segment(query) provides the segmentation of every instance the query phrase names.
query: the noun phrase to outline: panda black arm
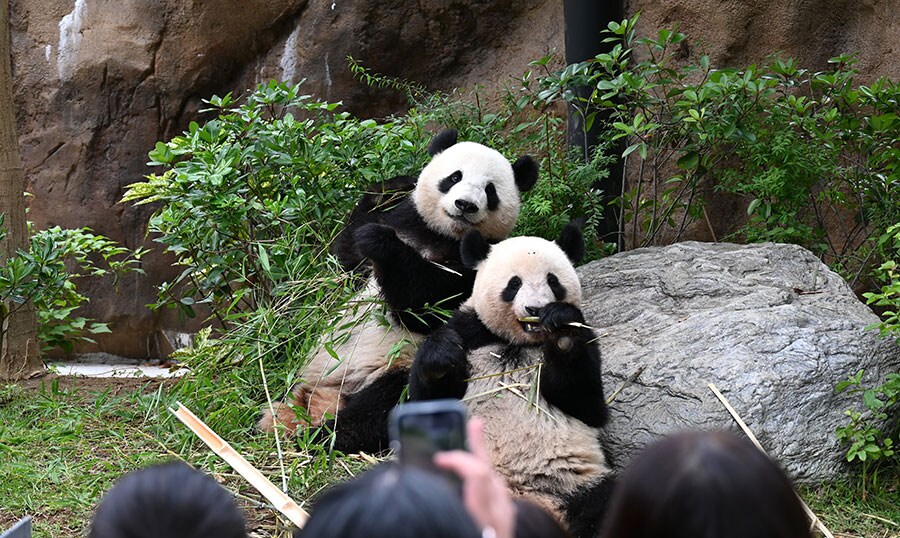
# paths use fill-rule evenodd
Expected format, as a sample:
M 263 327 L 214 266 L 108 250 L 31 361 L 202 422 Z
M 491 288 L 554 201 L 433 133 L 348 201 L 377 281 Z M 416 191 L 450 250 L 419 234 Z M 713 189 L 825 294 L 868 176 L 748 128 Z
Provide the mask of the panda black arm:
M 345 270 L 352 272 L 360 269 L 365 259 L 356 248 L 354 236 L 356 230 L 365 224 L 382 222 L 385 215 L 391 211 L 399 204 L 403 197 L 415 188 L 416 178 L 412 176 L 399 176 L 368 186 L 350 214 L 342 230 L 335 239 L 331 249 Z
M 458 310 L 446 325 L 432 332 L 420 345 L 412 365 L 409 384 L 409 392 L 411 400 L 422 400 L 442 398 L 462 398 L 465 394 L 470 374 L 467 356 L 470 350 L 500 340 L 483 325 L 474 312 L 462 310 Z
M 593 427 L 602 427 L 606 423 L 608 413 L 602 386 L 600 353 L 592 331 L 584 327 L 571 326 L 570 323 L 584 323 L 583 315 L 577 307 L 568 303 L 554 302 L 541 309 L 540 320 L 546 336 L 543 346 L 544 364 L 541 370 L 540 390 L 546 400 L 559 409 Z
M 474 283 L 474 271 L 464 268 L 458 263 L 447 263 L 438 265 L 424 258 L 417 250 L 400 239 L 392 227 L 373 223 L 359 228 L 355 234 L 356 245 L 362 255 L 372 260 L 375 272 L 383 297 L 391 309 L 410 330 L 422 333 L 427 333 L 445 324 L 445 318 L 438 314 L 433 307 L 445 310 L 453 310 L 466 299 Z M 453 245 L 457 251 L 458 245 Z

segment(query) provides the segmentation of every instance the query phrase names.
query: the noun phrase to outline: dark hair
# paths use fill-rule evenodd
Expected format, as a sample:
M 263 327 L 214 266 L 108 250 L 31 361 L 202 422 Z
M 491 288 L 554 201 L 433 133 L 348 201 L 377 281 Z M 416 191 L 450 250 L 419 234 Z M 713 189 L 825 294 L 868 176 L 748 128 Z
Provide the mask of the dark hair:
M 245 520 L 241 511 L 232 498 L 231 494 L 206 474 L 180 462 L 172 462 L 149 467 L 130 473 L 119 479 L 103 498 L 95 511 L 88 538 L 246 538 Z
M 472 518 L 466 510 L 458 493 L 439 475 L 410 467 L 389 463 L 377 466 L 354 480 L 333 486 L 315 503 L 309 520 L 302 530 L 295 534 L 295 538 L 417 538 L 423 536 L 435 538 L 480 538 L 481 534 Z
M 563 527 L 559 521 L 548 512 L 535 503 L 522 499 L 514 499 L 516 509 L 514 538 L 571 538 L 571 534 Z
M 770 538 L 807 538 L 811 536 L 809 524 L 801 503 L 784 473 L 764 454 L 748 442 L 726 432 L 693 432 L 674 436 L 652 445 L 639 455 L 623 474 L 611 501 L 602 535 L 606 538 L 656 537 L 677 538 L 735 538 L 764 536 Z

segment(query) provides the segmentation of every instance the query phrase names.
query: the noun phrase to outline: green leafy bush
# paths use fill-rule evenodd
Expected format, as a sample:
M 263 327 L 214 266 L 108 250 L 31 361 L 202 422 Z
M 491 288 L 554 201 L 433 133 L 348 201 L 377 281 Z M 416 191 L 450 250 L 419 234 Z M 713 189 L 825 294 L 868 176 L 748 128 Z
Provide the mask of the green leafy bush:
M 895 258 L 900 258 L 900 222 L 888 228 L 887 232 L 878 241 L 878 246 L 892 248 L 894 256 L 883 263 L 876 272 L 877 281 L 884 283 L 879 291 L 867 292 L 863 294 L 869 304 L 883 309 L 881 314 L 882 320 L 871 328 L 877 328 L 882 336 L 892 336 L 900 342 L 900 269 Z
M 747 208 L 747 220 L 728 237 L 746 241 L 776 241 L 797 243 L 812 249 L 853 282 L 872 268 L 874 244 L 888 226 L 900 221 L 900 178 L 896 140 L 900 134 L 900 86 L 884 77 L 868 86 L 856 84 L 853 57 L 834 57 L 829 71 L 814 72 L 798 67 L 793 60 L 774 57 L 761 65 L 737 69 L 714 69 L 705 54 L 684 59 L 685 34 L 663 29 L 653 38 L 636 36 L 637 17 L 608 24 L 609 52 L 542 77 L 535 98 L 544 103 L 562 100 L 572 103 L 589 125 L 608 114 L 612 139 L 625 139 L 624 155 L 632 188 L 619 199 L 629 245 L 638 246 L 681 240 L 688 226 L 697 221 L 711 228 L 704 209 L 708 200 L 725 193 L 743 200 Z M 571 90 L 581 85 L 591 89 L 586 97 Z
M 860 370 L 857 374 L 837 384 L 835 392 L 861 395 L 864 411 L 852 407 L 844 412 L 850 420 L 846 425 L 839 427 L 836 432 L 839 440 L 850 445 L 846 454 L 847 461 L 858 461 L 863 463 L 863 483 L 866 484 L 869 469 L 884 461 L 896 461 L 897 455 L 894 442 L 897 435 L 897 405 L 900 400 L 900 373 L 887 373 L 882 383 L 871 387 L 864 385 L 862 378 L 864 371 Z M 878 245 L 890 259 L 884 262 L 876 272 L 876 279 L 883 284 L 879 291 L 867 292 L 863 294 L 869 304 L 883 309 L 880 322 L 866 329 L 878 329 L 881 336 L 893 338 L 900 343 L 900 322 L 897 317 L 900 310 L 900 276 L 895 259 L 900 255 L 900 224 L 895 224 L 879 239 Z
M 143 272 L 138 265 L 144 250 L 132 251 L 101 235 L 94 234 L 88 229 L 63 229 L 57 226 L 46 230 L 31 231 L 29 248 L 6 260 L 0 268 L 0 303 L 14 305 L 2 312 L 2 320 L 29 301 L 33 302 L 38 323 L 38 337 L 45 351 L 58 347 L 69 354 L 73 349 L 73 343 L 77 341 L 94 342 L 88 335 L 110 332 L 107 324 L 76 315 L 77 309 L 89 299 L 77 290 L 76 281 L 82 278 L 111 276 L 115 279 L 127 272 Z M 0 235 L 5 236 L 6 231 L 0 214 Z
M 861 380 L 865 370 L 860 370 L 857 374 L 836 384 L 836 393 L 860 394 L 865 411 L 861 411 L 853 407 L 844 412 L 850 421 L 845 425 L 837 428 L 836 435 L 839 441 L 849 445 L 846 455 L 847 462 L 857 461 L 862 464 L 862 482 L 864 489 L 870 480 L 872 469 L 876 469 L 878 464 L 882 462 L 896 460 L 896 454 L 894 441 L 896 437 L 896 416 L 897 404 L 900 399 L 900 374 L 894 373 L 887 374 L 882 384 L 872 387 L 866 387 Z
M 850 423 L 837 429 L 837 439 L 851 444 L 846 455 L 848 461 L 858 460 L 862 462 L 873 461 L 888 458 L 894 455 L 893 440 L 890 435 L 885 435 L 879 428 L 872 424 L 872 420 L 883 422 L 889 418 L 885 411 L 895 406 L 900 396 L 900 374 L 888 374 L 883 385 L 871 388 L 863 387 L 862 378 L 865 370 L 860 370 L 856 375 L 837 384 L 836 393 L 860 394 L 864 405 L 871 417 L 865 417 L 862 412 L 852 408 L 844 412 L 850 419 Z

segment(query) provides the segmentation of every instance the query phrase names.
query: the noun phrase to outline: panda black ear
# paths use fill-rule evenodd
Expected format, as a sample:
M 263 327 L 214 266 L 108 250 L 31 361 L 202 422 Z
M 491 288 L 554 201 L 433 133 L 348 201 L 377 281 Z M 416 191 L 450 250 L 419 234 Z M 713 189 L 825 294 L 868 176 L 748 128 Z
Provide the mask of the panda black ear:
M 429 145 L 428 150 L 429 155 L 433 157 L 438 154 L 457 143 L 458 133 L 456 129 L 446 129 L 435 136 Z
M 525 192 L 529 190 L 536 184 L 538 177 L 539 167 L 532 157 L 527 155 L 522 155 L 512 165 L 515 181 L 519 192 Z
M 490 245 L 486 242 L 479 230 L 473 229 L 466 233 L 461 242 L 460 249 L 461 260 L 464 266 L 471 269 L 476 269 L 479 264 L 485 260 L 490 250 Z
M 573 264 L 580 262 L 583 258 L 585 253 L 585 244 L 582 229 L 582 222 L 577 220 L 566 225 L 563 229 L 559 237 L 555 241 L 565 253 Z

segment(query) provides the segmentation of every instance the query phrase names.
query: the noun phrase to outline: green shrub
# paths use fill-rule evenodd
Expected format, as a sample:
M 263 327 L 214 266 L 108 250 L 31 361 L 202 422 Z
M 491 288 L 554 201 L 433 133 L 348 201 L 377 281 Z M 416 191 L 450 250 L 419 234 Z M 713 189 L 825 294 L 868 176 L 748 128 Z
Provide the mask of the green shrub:
M 58 347 L 68 353 L 72 352 L 74 341 L 94 342 L 90 334 L 110 333 L 108 325 L 76 314 L 77 309 L 89 299 L 77 290 L 76 282 L 81 278 L 110 276 L 115 279 L 127 272 L 143 272 L 138 265 L 144 251 L 140 249 L 132 251 L 101 235 L 94 234 L 88 229 L 63 229 L 57 226 L 46 230 L 31 231 L 28 250 L 21 250 L 0 267 L 0 303 L 15 305 L 3 312 L 0 321 L 29 301 L 33 303 L 38 324 L 38 336 L 44 351 Z M 0 215 L 0 235 L 5 235 L 3 215 Z
M 883 337 L 892 336 L 900 343 L 900 272 L 896 259 L 900 258 L 900 222 L 887 229 L 886 233 L 878 240 L 878 247 L 893 251 L 893 256 L 887 254 L 888 259 L 876 270 L 876 277 L 878 281 L 883 283 L 879 291 L 867 292 L 863 294 L 869 304 L 883 309 L 881 314 L 882 318 L 881 322 L 869 328 L 877 328 Z
M 865 386 L 861 380 L 865 370 L 860 370 L 857 374 L 836 384 L 836 393 L 861 394 L 864 412 L 852 407 L 844 412 L 849 422 L 835 430 L 838 441 L 849 445 L 845 456 L 848 462 L 858 461 L 862 466 L 862 487 L 867 487 L 879 464 L 885 462 L 896 462 L 895 442 L 897 431 L 896 416 L 897 404 L 900 399 L 900 374 L 894 373 L 887 374 L 882 384 L 872 387 Z
M 848 461 L 859 461 L 862 465 L 862 483 L 865 488 L 872 477 L 871 469 L 877 469 L 879 464 L 886 462 L 897 463 L 895 441 L 897 437 L 898 402 L 900 398 L 900 374 L 887 372 L 882 383 L 871 387 L 864 384 L 862 378 L 864 371 L 860 370 L 857 374 L 836 384 L 836 393 L 861 394 L 864 411 L 853 407 L 845 411 L 849 423 L 836 429 L 837 438 L 842 442 L 849 445 L 846 455 Z M 883 254 L 887 259 L 876 272 L 876 280 L 883 284 L 878 291 L 864 293 L 867 303 L 882 309 L 881 320 L 866 329 L 877 329 L 882 337 L 889 337 L 900 343 L 900 322 L 897 317 L 900 310 L 900 277 L 896 260 L 900 255 L 900 223 L 889 227 L 877 243 Z
M 628 243 L 637 246 L 679 241 L 690 224 L 706 217 L 704 208 L 708 200 L 723 192 L 744 199 L 748 219 L 728 237 L 745 241 L 776 241 L 797 243 L 812 249 L 853 282 L 877 264 L 871 255 L 876 242 L 888 226 L 900 221 L 900 176 L 896 141 L 900 135 L 900 86 L 884 77 L 868 86 L 856 84 L 853 58 L 845 55 L 831 60 L 832 69 L 815 73 L 797 66 L 793 60 L 774 57 L 761 65 L 737 69 L 713 69 L 705 54 L 682 60 L 686 35 L 665 28 L 652 38 L 636 36 L 637 17 L 608 24 L 609 52 L 542 77 L 535 97 L 542 104 L 562 100 L 572 103 L 589 125 L 608 114 L 612 139 L 625 139 L 624 159 L 634 187 L 620 197 Z M 585 98 L 571 89 L 584 85 L 591 90 Z

